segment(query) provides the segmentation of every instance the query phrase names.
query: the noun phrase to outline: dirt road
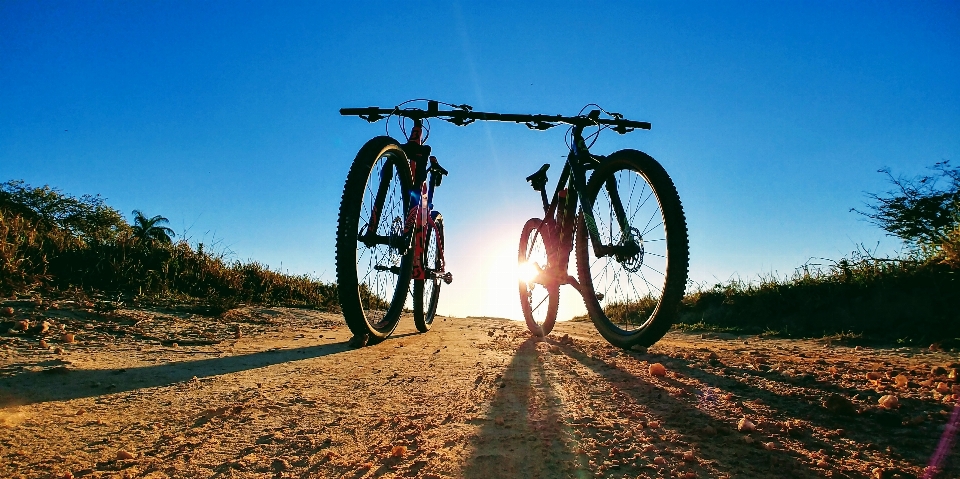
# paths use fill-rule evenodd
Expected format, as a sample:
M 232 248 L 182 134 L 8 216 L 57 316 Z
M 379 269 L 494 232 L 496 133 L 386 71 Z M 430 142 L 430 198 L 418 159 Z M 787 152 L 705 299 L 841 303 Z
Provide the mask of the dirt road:
M 608 346 L 587 323 L 561 323 L 546 341 L 531 338 L 521 323 L 485 318 L 440 318 L 428 334 L 416 334 L 408 317 L 391 340 L 357 350 L 346 347 L 349 334 L 339 316 L 298 309 L 244 308 L 216 320 L 180 310 L 99 310 L 82 303 L 60 302 L 31 310 L 17 305 L 16 316 L 30 319 L 29 330 L 0 337 L 0 477 L 458 477 L 477 478 L 498 477 L 919 477 L 935 449 L 951 410 L 956 354 L 915 349 L 858 349 L 816 341 L 775 340 L 672 333 L 647 352 L 627 352 Z M 887 410 L 877 402 L 885 395 L 896 395 L 899 404 Z M 940 477 L 959 477 L 960 469 L 954 464 Z M 665 376 L 650 374 L 654 363 L 663 364 Z M 48 331 L 36 334 L 45 319 Z

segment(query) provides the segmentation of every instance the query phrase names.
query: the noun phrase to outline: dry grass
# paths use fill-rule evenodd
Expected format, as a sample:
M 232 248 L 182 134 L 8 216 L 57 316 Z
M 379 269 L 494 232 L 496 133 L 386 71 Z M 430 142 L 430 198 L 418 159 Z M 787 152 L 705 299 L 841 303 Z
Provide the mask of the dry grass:
M 922 259 L 882 259 L 859 256 L 852 260 L 842 260 L 825 267 L 806 265 L 789 278 L 768 277 L 756 282 L 737 280 L 696 290 L 685 297 L 680 308 L 680 329 L 695 329 L 693 325 L 724 329 L 734 329 L 741 332 L 792 337 L 817 337 L 839 335 L 909 344 L 960 343 L 960 312 L 955 305 L 955 299 L 960 296 L 960 271 L 954 269 L 941 257 Z
M 195 298 L 220 305 L 242 302 L 307 306 L 328 310 L 337 309 L 335 285 L 320 282 L 306 275 L 296 276 L 276 272 L 257 262 L 228 261 L 223 256 L 195 250 L 185 240 L 172 244 L 140 242 L 127 232 L 122 232 L 115 238 L 105 241 L 87 241 L 67 230 L 0 208 L 0 293 L 7 295 L 36 288 L 77 289 L 133 297 L 178 297 Z

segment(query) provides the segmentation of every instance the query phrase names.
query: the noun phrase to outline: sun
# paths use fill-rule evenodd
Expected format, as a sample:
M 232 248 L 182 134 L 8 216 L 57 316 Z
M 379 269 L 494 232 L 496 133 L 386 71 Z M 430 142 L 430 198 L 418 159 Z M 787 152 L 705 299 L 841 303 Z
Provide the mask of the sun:
M 533 262 L 522 262 L 517 265 L 517 279 L 526 283 L 531 283 L 540 274 L 542 270 L 539 265 Z

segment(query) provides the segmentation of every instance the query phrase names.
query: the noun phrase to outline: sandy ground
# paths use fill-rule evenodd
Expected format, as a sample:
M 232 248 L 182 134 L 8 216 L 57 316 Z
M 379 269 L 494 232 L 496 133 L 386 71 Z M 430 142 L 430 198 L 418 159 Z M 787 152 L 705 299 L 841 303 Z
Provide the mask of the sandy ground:
M 561 323 L 546 341 L 529 337 L 522 323 L 486 318 L 438 318 L 432 331 L 418 335 L 406 317 L 392 339 L 359 350 L 346 347 L 349 334 L 340 316 L 299 309 L 242 308 L 215 319 L 184 309 L 119 309 L 89 302 L 6 302 L 15 309 L 0 340 L 0 477 L 348 477 L 525 477 L 747 477 L 919 477 L 937 445 L 953 405 L 951 371 L 959 366 L 956 354 L 912 348 L 877 349 L 804 341 L 671 333 L 647 352 L 622 351 L 608 345 L 588 323 Z M 940 477 L 960 477 L 956 453 Z M 896 395 L 899 404 L 888 410 L 877 402 L 885 395 Z M 665 366 L 664 377 L 650 374 L 654 363 Z

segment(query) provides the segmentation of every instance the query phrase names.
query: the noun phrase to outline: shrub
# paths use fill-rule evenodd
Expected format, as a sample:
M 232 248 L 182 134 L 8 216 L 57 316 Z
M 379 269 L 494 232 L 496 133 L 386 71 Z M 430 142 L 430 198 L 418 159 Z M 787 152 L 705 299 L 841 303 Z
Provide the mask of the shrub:
M 0 187 L 0 292 L 6 295 L 40 286 L 61 289 L 77 288 L 127 296 L 179 297 L 186 296 L 217 304 L 233 304 L 241 302 L 298 305 L 327 309 L 337 309 L 335 285 L 320 282 L 306 275 L 296 276 L 281 273 L 255 262 L 228 261 L 221 255 L 213 255 L 199 247 L 195 251 L 186 241 L 170 242 L 168 228 L 156 226 L 166 219 L 159 216 L 138 221 L 141 235 L 126 223 L 117 211 L 105 205 L 99 196 L 87 196 L 77 199 L 50 187 L 33 188 L 20 181 L 9 181 Z M 167 236 L 167 242 L 157 235 L 157 231 Z
M 936 173 L 913 178 L 895 177 L 887 167 L 878 171 L 886 174 L 895 188 L 883 194 L 867 194 L 874 202 L 867 205 L 868 211 L 852 210 L 867 217 L 872 222 L 892 235 L 900 238 L 917 254 L 924 257 L 939 257 L 956 265 L 956 252 L 960 244 L 958 240 L 960 224 L 960 168 L 951 168 L 948 161 L 942 161 L 929 168 Z

